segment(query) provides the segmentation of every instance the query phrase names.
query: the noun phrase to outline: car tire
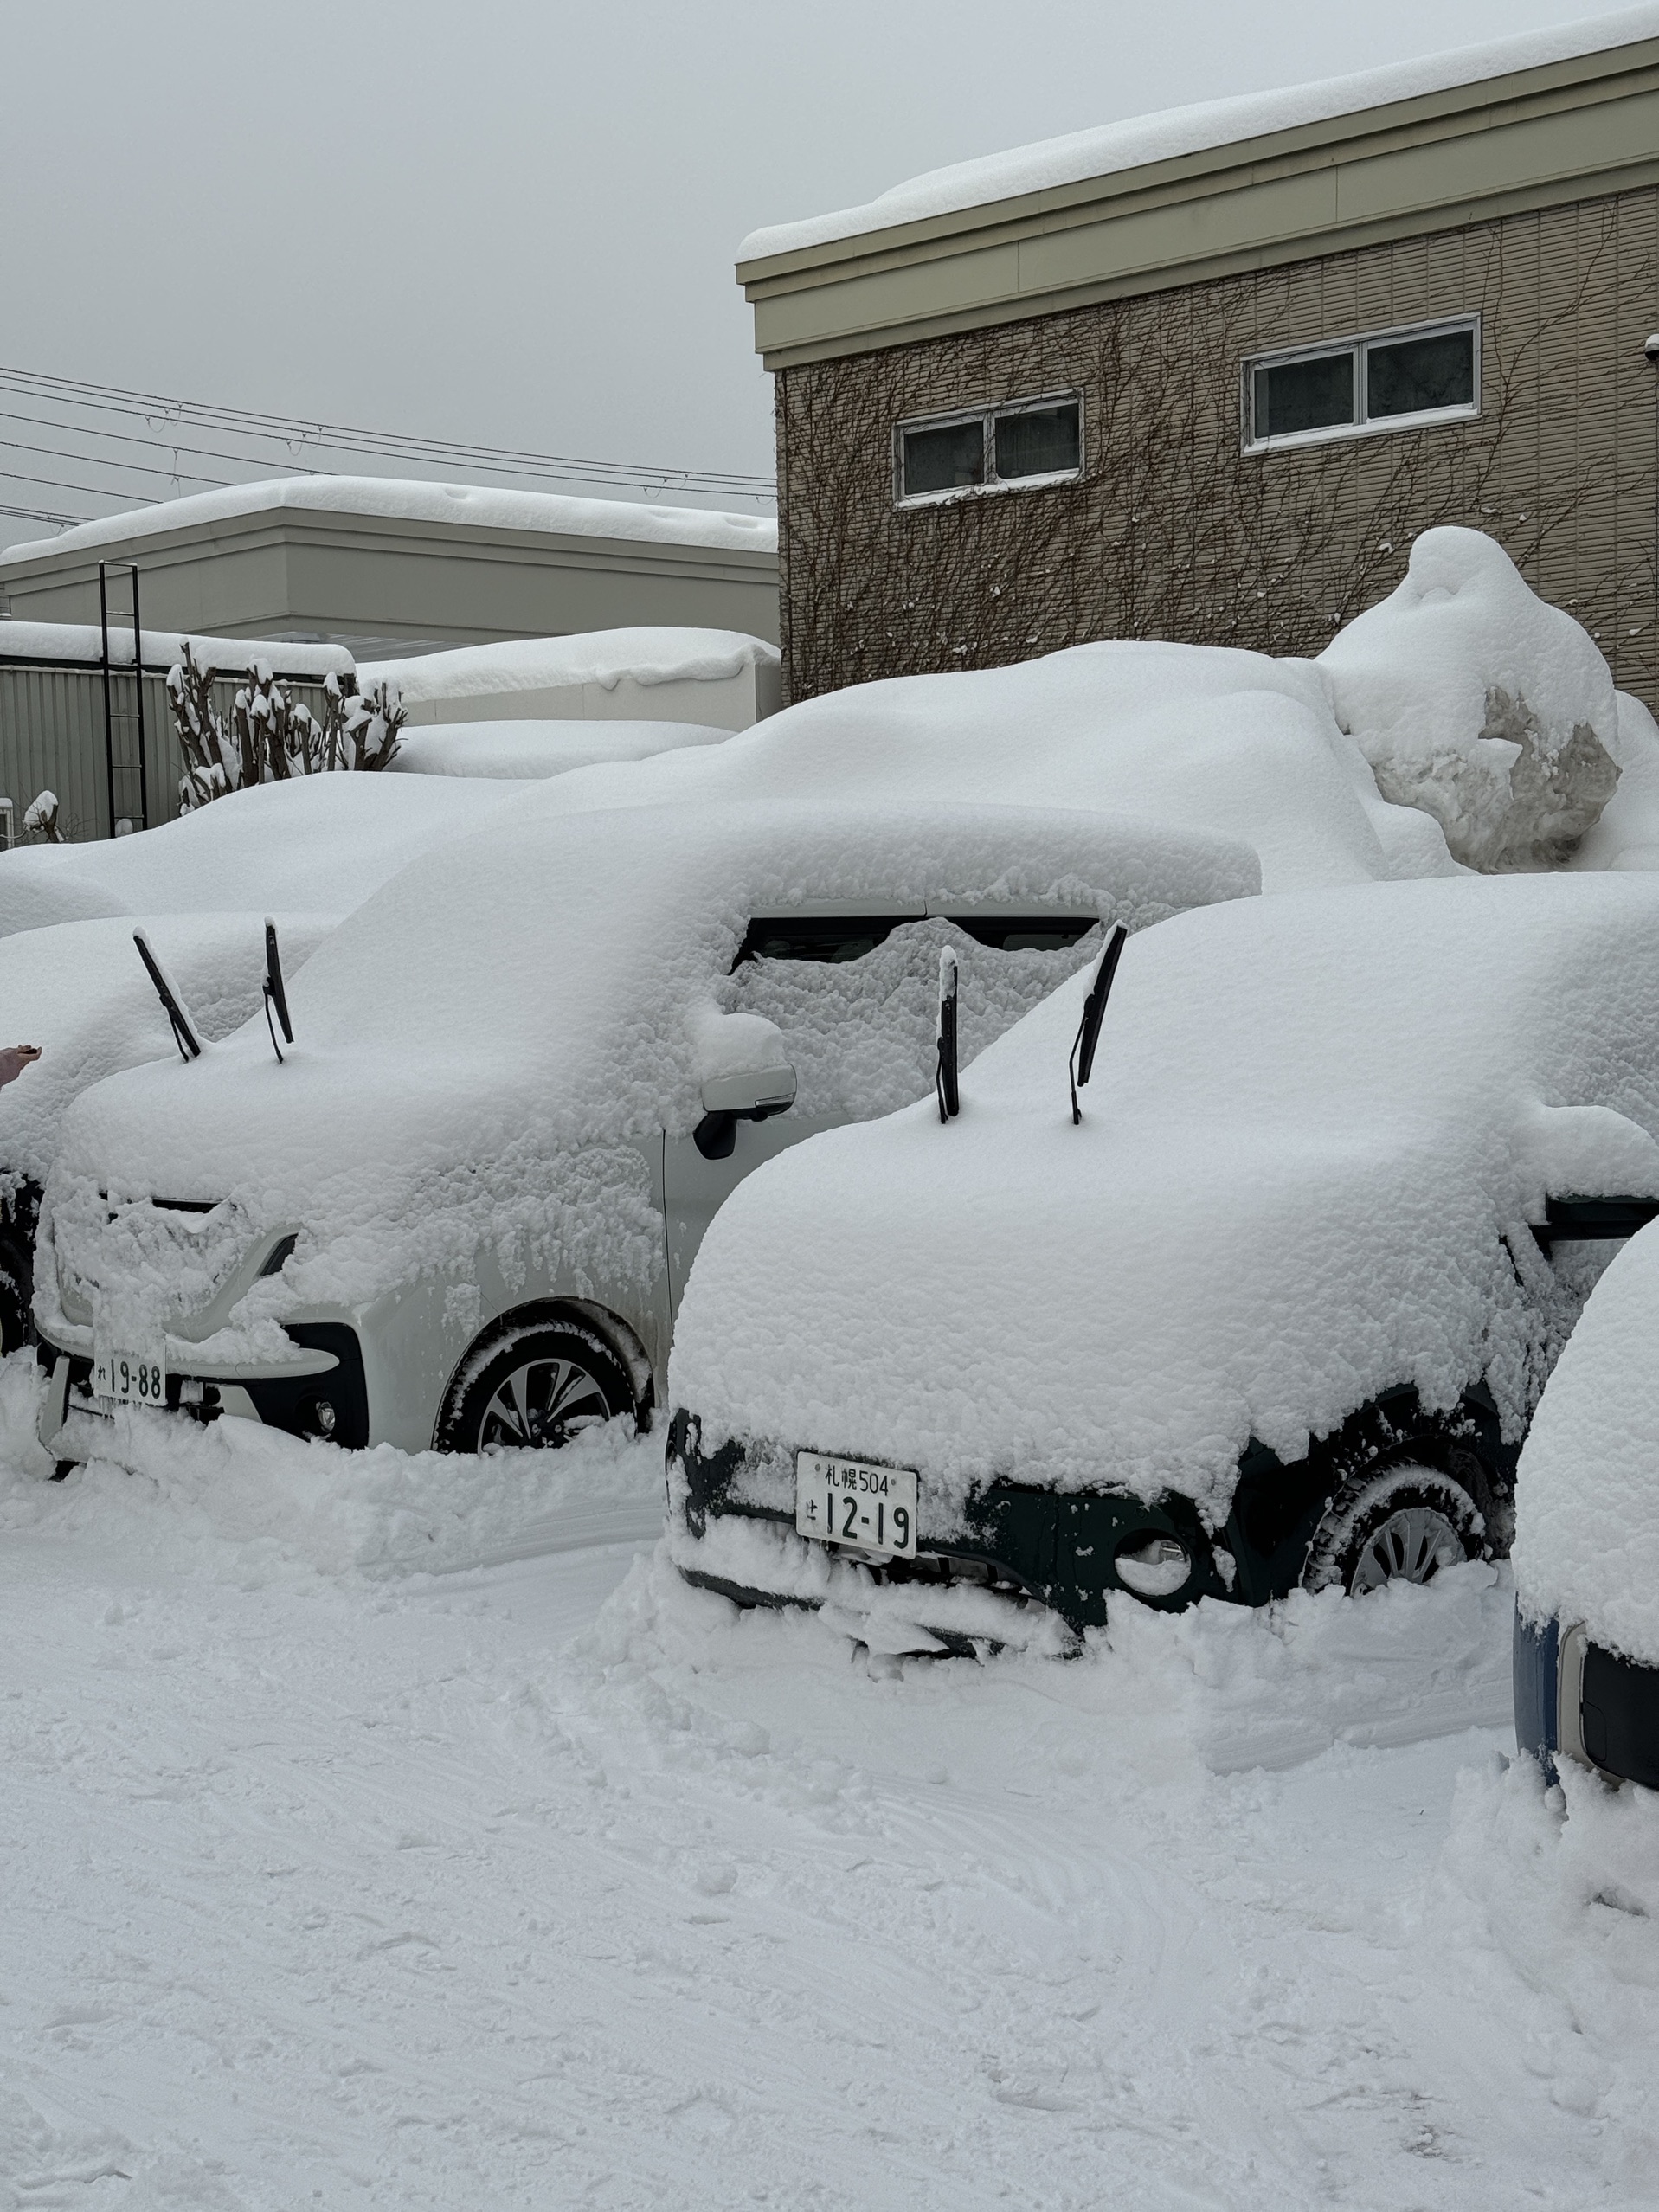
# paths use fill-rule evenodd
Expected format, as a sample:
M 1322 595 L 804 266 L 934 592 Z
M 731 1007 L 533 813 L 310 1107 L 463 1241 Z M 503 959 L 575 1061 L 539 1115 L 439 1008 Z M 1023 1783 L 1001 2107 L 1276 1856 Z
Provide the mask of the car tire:
M 1389 1581 L 1428 1583 L 1443 1567 L 1478 1557 L 1482 1550 L 1482 1516 L 1472 1495 L 1449 1475 L 1431 1466 L 1399 1464 L 1356 1473 L 1334 1494 L 1310 1542 L 1302 1583 L 1309 1591 L 1337 1586 L 1359 1598 Z
M 626 1367 L 610 1344 L 596 1331 L 572 1320 L 550 1318 L 517 1322 L 488 1335 L 468 1354 L 447 1392 L 434 1439 L 439 1450 L 471 1453 L 498 1448 L 554 1449 L 623 1413 L 639 1419 L 640 1404 Z
M 35 1342 L 32 1318 L 32 1267 L 27 1254 L 9 1237 L 0 1237 L 0 1358 Z

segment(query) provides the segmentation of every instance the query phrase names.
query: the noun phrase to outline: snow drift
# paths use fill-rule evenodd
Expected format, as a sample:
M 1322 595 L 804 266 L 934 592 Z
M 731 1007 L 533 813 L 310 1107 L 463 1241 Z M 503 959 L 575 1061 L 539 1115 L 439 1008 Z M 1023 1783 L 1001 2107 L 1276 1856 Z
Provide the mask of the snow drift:
M 1454 858 L 1484 871 L 1559 865 L 1594 826 L 1619 781 L 1617 704 L 1611 672 L 1592 639 L 1570 615 L 1534 596 L 1502 548 L 1478 530 L 1448 526 L 1424 532 L 1412 546 L 1407 576 L 1390 596 L 1351 621 L 1319 658 L 1341 726 L 1359 741 L 1385 800 L 1424 810 L 1440 822 Z

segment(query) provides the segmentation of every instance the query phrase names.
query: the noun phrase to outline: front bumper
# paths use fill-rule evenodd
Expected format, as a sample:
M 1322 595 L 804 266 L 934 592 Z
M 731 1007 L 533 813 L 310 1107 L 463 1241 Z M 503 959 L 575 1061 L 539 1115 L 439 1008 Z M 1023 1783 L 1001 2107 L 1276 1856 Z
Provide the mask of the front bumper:
M 167 1411 L 203 1424 L 226 1416 L 249 1418 L 298 1437 L 324 1437 L 347 1448 L 362 1448 L 370 1441 L 370 1409 L 362 1349 L 356 1330 L 340 1321 L 286 1323 L 285 1332 L 303 1355 L 290 1363 L 241 1369 L 203 1366 L 196 1373 L 187 1364 L 166 1376 Z M 99 1432 L 84 1423 L 113 1424 L 113 1405 L 91 1395 L 92 1360 L 84 1351 L 60 1347 L 42 1337 L 36 1355 L 49 1376 L 38 1420 L 40 1443 L 57 1459 L 86 1458 Z
M 747 1605 L 803 1605 L 839 1613 L 848 1608 L 913 1618 L 948 1649 L 967 1649 L 982 1641 L 1030 1643 L 1029 1617 L 1036 1608 L 1074 1634 L 1104 1624 L 1113 1596 L 1129 1596 L 1161 1610 L 1180 1611 L 1206 1596 L 1226 1598 L 1231 1588 L 1191 1500 L 1171 1494 L 1153 1504 L 1118 1491 L 1062 1492 L 1001 1481 L 982 1487 L 950 1525 L 930 1510 L 925 1475 L 918 1483 L 917 1558 L 884 1559 L 795 1534 L 793 1449 L 764 1442 L 735 1439 L 705 1453 L 698 1418 L 682 1408 L 671 1422 L 667 1455 L 677 1564 L 687 1579 Z M 1118 1572 L 1117 1560 L 1160 1536 L 1174 1539 L 1192 1560 L 1190 1574 L 1176 1591 L 1156 1596 L 1134 1587 Z

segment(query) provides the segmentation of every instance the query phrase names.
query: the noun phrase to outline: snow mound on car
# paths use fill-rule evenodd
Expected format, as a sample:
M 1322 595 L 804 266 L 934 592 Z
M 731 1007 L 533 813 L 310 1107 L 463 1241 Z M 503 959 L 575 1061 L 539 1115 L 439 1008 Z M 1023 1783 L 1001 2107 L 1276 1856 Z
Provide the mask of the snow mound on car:
M 1109 642 L 1082 646 L 1009 667 L 886 679 L 801 702 L 717 748 L 576 772 L 556 781 L 556 804 L 572 812 L 667 800 L 833 799 L 854 790 L 870 801 L 929 802 L 945 792 L 961 801 L 1091 808 L 1245 840 L 1260 856 L 1264 891 L 1454 872 L 1440 825 L 1419 808 L 1386 803 L 1359 747 L 1338 725 L 1321 674 L 1312 664 L 1236 650 L 1161 643 Z
M 1484 1373 L 1508 1420 L 1521 1423 L 1576 1312 L 1570 1251 L 1552 1271 L 1530 1234 L 1547 1194 L 1604 1190 L 1659 1193 L 1659 1082 L 1646 1041 L 1659 995 L 1659 880 L 1626 875 L 1480 878 L 1286 895 L 1180 916 L 1130 941 L 1119 969 L 1080 1128 L 1071 1126 L 1065 1071 L 1086 984 L 1079 975 L 1005 1034 L 963 1075 L 961 1118 L 942 1129 L 929 1101 L 865 1127 L 833 1131 L 756 1170 L 717 1214 L 688 1283 L 670 1373 L 671 1403 L 700 1418 L 705 1453 L 732 1435 L 924 1469 L 941 1514 L 987 1481 L 1026 1477 L 1064 1489 L 1113 1485 L 1148 1498 L 1169 1487 L 1225 1514 L 1241 1454 L 1252 1436 L 1292 1463 L 1362 1404 L 1407 1382 L 1440 1407 Z
M 466 833 L 522 787 L 497 781 L 432 780 L 374 774 L 332 774 L 253 787 L 230 794 L 177 820 L 131 836 L 91 843 L 23 846 L 0 855 L 0 936 L 68 921 L 128 914 L 149 915 L 254 909 L 339 914 L 350 910 L 415 857 L 442 840 Z
M 1514 1554 L 1519 1607 L 1529 1622 L 1583 1623 L 1593 1642 L 1648 1667 L 1659 1666 L 1659 1225 L 1644 1230 L 1620 1251 L 1598 1286 L 1561 1356 L 1539 1406 L 1519 1467 Z
M 1454 858 L 1482 871 L 1559 865 L 1595 825 L 1619 781 L 1617 719 L 1612 677 L 1594 640 L 1570 614 L 1536 598 L 1502 547 L 1480 531 L 1447 526 L 1426 531 L 1413 543 L 1406 576 L 1390 596 L 1349 623 L 1318 658 L 1342 726 L 1359 741 L 1385 800 L 1424 810 L 1441 823 Z
M 405 728 L 389 769 L 393 773 L 460 777 L 538 780 L 600 762 L 645 759 L 668 749 L 724 743 L 732 734 L 727 728 L 668 721 L 514 719 L 437 723 Z

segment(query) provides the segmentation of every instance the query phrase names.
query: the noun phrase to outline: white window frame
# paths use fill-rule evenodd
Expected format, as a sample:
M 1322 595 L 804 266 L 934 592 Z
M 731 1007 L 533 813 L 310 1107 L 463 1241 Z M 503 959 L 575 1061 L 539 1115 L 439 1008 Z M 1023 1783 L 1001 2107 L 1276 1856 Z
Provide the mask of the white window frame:
M 994 495 L 1038 490 L 1080 480 L 1087 459 L 1084 399 L 1081 389 L 1072 388 L 1051 391 L 1035 397 L 1001 402 L 904 418 L 894 425 L 892 449 L 893 505 L 903 509 L 929 507 Z M 1079 459 L 1076 467 L 1004 479 L 993 474 L 994 424 L 1000 419 L 1066 404 L 1074 404 L 1077 409 Z M 985 480 L 978 485 L 907 494 L 904 489 L 903 442 L 906 434 L 919 430 L 944 428 L 977 421 L 981 424 Z
M 1243 449 L 1246 453 L 1258 453 L 1469 421 L 1481 414 L 1482 360 L 1481 318 L 1479 312 L 1406 325 L 1388 327 L 1248 357 L 1243 361 L 1240 391 Z M 1473 338 L 1473 402 L 1371 420 L 1364 415 L 1367 396 L 1367 354 L 1374 347 L 1467 331 Z M 1260 370 L 1346 353 L 1353 357 L 1355 421 L 1257 438 L 1254 434 L 1254 374 Z

